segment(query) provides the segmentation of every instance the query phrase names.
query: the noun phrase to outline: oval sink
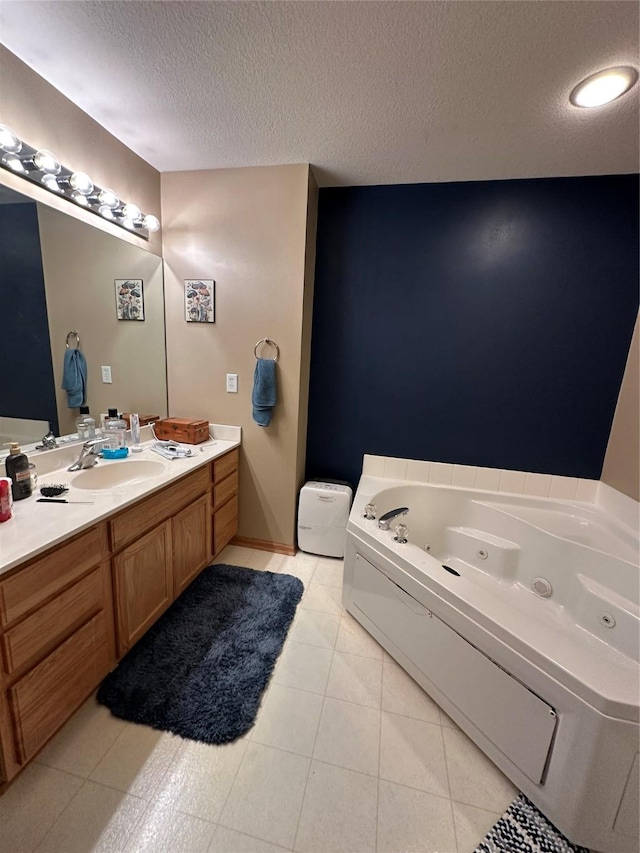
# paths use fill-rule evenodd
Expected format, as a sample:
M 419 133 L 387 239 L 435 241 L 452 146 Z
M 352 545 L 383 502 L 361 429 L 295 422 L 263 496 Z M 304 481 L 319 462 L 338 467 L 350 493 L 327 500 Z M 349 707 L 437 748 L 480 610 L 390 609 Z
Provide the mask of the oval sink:
M 91 491 L 108 490 L 116 486 L 131 485 L 159 476 L 165 471 L 165 466 L 160 462 L 140 460 L 129 460 L 115 462 L 102 466 L 99 462 L 95 467 L 79 472 L 70 483 L 72 487 Z

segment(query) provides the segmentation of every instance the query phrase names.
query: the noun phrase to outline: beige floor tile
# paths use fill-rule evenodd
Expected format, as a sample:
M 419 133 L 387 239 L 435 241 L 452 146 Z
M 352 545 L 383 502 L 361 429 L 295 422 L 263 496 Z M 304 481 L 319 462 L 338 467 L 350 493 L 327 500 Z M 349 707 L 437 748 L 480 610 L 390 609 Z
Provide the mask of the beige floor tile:
M 314 752 L 314 758 L 341 767 L 372 775 L 378 775 L 380 723 L 380 714 L 378 710 L 326 697 L 323 707 Z
M 308 758 L 250 742 L 219 822 L 222 825 L 286 848 L 293 845 L 310 763 Z
M 299 607 L 293 623 L 289 631 L 288 638 L 294 641 L 330 649 L 334 648 L 340 622 L 340 616 L 313 610 L 306 610 Z
M 246 737 L 230 744 L 220 745 L 210 745 L 188 741 L 183 742 L 154 793 L 154 799 L 170 810 L 178 810 L 207 821 L 217 822 L 234 781 L 248 744 Z
M 449 790 L 441 725 L 383 712 L 381 722 L 380 777 L 396 783 L 448 798 Z
M 280 569 L 280 573 L 290 574 L 301 579 L 305 587 L 311 582 L 314 574 L 318 558 L 311 555 L 306 555 L 300 552 L 294 557 L 285 557 Z
M 265 551 L 253 550 L 245 563 L 247 567 L 262 571 L 278 572 L 285 559 L 285 555 Z
M 281 853 L 290 849 L 284 848 L 270 843 L 224 827 L 218 826 L 211 844 L 208 853 Z
M 206 853 L 215 832 L 216 824 L 167 808 L 163 803 L 152 802 L 148 806 L 132 835 L 124 853 Z
M 221 563 L 239 566 L 246 566 L 249 559 L 254 553 L 253 549 L 250 549 L 233 545 L 227 545 L 219 555 L 215 559 L 214 563 Z
M 501 814 L 483 810 L 475 807 L 453 802 L 453 811 L 458 853 L 472 853 L 501 816 Z
M 385 661 L 383 665 L 382 700 L 382 709 L 394 713 L 433 723 L 439 724 L 441 719 L 439 707 L 417 683 L 394 661 Z
M 82 779 L 50 767 L 34 763 L 27 767 L 9 788 L 0 798 L 0 853 L 31 853 L 83 785 Z
M 457 853 L 451 802 L 447 799 L 380 780 L 379 787 L 377 845 L 377 853 Z
M 308 757 L 312 755 L 317 730 L 323 702 L 322 696 L 277 684 L 271 684 L 261 706 L 256 724 L 252 730 L 251 741 L 297 753 Z
M 320 584 L 313 580 L 306 586 L 305 593 L 300 604 L 303 609 L 317 610 L 338 615 L 342 614 L 341 588 Z
M 370 853 L 375 850 L 376 838 L 377 794 L 377 779 L 359 773 L 314 761 L 311 766 L 294 850 L 304 853 Z
M 502 813 L 517 795 L 518 791 L 502 773 L 462 731 L 443 727 L 444 744 L 452 800 L 490 811 Z
M 440 708 L 440 722 L 443 727 L 450 728 L 454 730 L 460 731 L 459 726 Z
M 107 708 L 97 703 L 94 696 L 87 700 L 39 755 L 37 762 L 84 777 L 88 777 L 126 726 L 125 722 L 114 717 Z
M 338 588 L 342 587 L 344 563 L 342 559 L 325 557 L 318 559 L 314 579 L 317 583 Z
M 145 810 L 147 804 L 144 800 L 89 781 L 87 781 L 47 834 L 37 849 L 37 853 L 111 853 L 121 853 L 126 847 L 128 842 Z
M 336 650 L 377 660 L 383 660 L 383 649 L 377 642 L 353 616 L 345 612 L 342 617 L 336 643 Z
M 178 737 L 140 725 L 127 724 L 116 740 L 90 775 L 90 779 L 101 784 L 147 799 L 152 796 L 182 742 Z
M 342 653 L 336 651 L 333 657 L 326 692 L 327 696 L 379 709 L 381 705 L 382 675 L 382 662 L 354 655 Z
M 295 642 L 290 640 L 285 644 L 272 678 L 273 683 L 296 688 L 324 695 L 326 687 L 333 654 L 332 650 Z

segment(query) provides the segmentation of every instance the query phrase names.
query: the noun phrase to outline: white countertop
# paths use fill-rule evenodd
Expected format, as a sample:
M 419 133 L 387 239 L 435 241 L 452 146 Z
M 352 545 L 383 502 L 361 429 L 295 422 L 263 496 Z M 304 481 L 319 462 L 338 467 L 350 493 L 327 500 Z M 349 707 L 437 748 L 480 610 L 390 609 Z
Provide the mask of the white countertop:
M 78 456 L 81 445 L 29 455 L 29 461 L 36 464 L 39 474 L 39 483 L 31 497 L 13 503 L 11 520 L 0 524 L 0 575 L 138 501 L 166 487 L 173 482 L 240 445 L 241 441 L 241 428 L 211 425 L 214 438 L 197 445 L 185 445 L 192 448 L 193 456 L 182 459 L 167 460 L 150 449 L 152 441 L 143 442 L 143 452 L 132 453 L 124 460 L 100 460 L 97 464 L 101 467 L 121 465 L 125 462 L 143 460 L 162 464 L 161 472 L 152 478 L 127 483 L 98 491 L 74 488 L 74 479 L 84 472 L 70 472 L 66 469 Z M 40 485 L 58 483 L 68 485 L 70 490 L 59 497 L 72 501 L 90 501 L 94 503 L 38 503 Z M 60 467 L 52 468 L 58 462 Z

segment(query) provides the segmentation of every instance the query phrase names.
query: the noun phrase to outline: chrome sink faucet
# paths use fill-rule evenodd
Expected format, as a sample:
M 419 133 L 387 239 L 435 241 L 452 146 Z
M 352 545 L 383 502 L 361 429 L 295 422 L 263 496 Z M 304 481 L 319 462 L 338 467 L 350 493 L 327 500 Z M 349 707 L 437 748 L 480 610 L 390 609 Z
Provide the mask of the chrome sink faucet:
M 86 469 L 94 466 L 98 461 L 99 454 L 103 443 L 103 439 L 97 439 L 83 443 L 78 459 L 67 470 L 71 472 Z
M 409 511 L 409 507 L 400 507 L 389 511 L 380 517 L 378 521 L 378 528 L 384 530 L 390 530 L 390 525 L 392 520 L 398 517 L 407 515 Z

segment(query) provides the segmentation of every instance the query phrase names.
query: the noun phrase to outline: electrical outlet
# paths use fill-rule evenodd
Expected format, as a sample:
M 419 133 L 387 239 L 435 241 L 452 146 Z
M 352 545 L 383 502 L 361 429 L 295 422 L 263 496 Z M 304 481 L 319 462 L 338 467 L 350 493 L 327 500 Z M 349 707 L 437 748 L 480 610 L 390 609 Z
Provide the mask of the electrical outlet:
M 227 392 L 232 393 L 238 393 L 238 374 L 227 374 L 226 381 L 226 388 Z
M 106 384 L 112 384 L 112 380 L 111 367 L 109 366 L 101 366 L 102 378 L 102 382 Z

